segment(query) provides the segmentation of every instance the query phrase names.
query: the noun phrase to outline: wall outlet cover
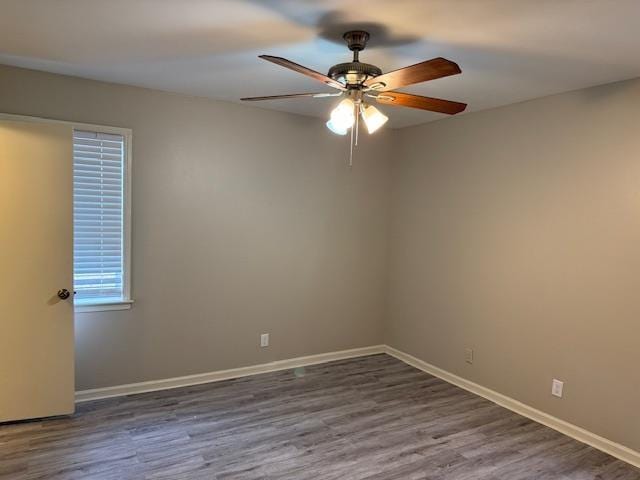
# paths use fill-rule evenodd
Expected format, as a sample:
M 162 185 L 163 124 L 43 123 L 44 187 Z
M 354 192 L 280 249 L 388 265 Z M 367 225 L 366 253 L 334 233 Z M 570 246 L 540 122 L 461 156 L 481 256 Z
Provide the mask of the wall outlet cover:
M 552 395 L 556 396 L 561 398 L 563 395 L 563 390 L 564 382 L 561 381 L 556 379 L 553 379 L 552 386 Z

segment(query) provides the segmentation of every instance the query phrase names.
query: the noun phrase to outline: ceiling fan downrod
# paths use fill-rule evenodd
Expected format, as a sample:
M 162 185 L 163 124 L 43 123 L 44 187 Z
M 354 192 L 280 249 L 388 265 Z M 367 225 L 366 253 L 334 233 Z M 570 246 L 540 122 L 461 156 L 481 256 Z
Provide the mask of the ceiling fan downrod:
M 368 40 L 370 36 L 368 32 L 360 30 L 356 30 L 346 32 L 343 37 L 347 44 L 349 50 L 353 52 L 353 61 L 334 65 L 329 70 L 327 76 L 345 85 L 346 89 L 363 89 L 363 84 L 367 79 L 382 75 L 382 70 L 376 66 L 359 61 L 359 52 L 365 49 Z

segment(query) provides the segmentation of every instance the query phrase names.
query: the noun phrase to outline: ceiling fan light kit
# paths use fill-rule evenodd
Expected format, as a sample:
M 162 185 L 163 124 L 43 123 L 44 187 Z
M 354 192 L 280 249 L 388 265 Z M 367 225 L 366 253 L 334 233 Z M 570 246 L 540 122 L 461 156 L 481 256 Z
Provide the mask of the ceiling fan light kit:
M 327 128 L 332 132 L 338 135 L 346 135 L 348 132 L 348 128 L 344 128 L 337 124 L 331 119 L 326 122 L 326 124 Z
M 369 134 L 371 134 L 378 130 L 381 127 L 388 121 L 388 117 L 382 113 L 382 112 L 372 105 L 367 105 L 361 104 L 361 113 Z
M 457 64 L 441 57 L 436 58 L 397 70 L 386 73 L 376 66 L 359 61 L 359 53 L 364 50 L 369 39 L 369 33 L 361 30 L 345 32 L 343 37 L 353 54 L 353 61 L 332 66 L 326 75 L 280 57 L 259 55 L 263 59 L 305 75 L 338 90 L 333 93 L 307 93 L 243 98 L 242 101 L 254 101 L 310 97 L 315 98 L 344 97 L 332 111 L 329 119 L 326 123 L 327 128 L 335 134 L 345 135 L 351 130 L 351 139 L 349 165 L 352 166 L 353 149 L 357 144 L 360 117 L 364 122 L 370 135 L 380 129 L 389 118 L 368 102 L 370 98 L 381 104 L 406 107 L 453 115 L 466 109 L 466 104 L 457 102 L 393 91 L 393 89 L 461 73 Z
M 345 98 L 337 105 L 330 115 L 330 120 L 340 131 L 344 130 L 345 131 L 352 127 L 355 121 L 355 103 L 349 98 Z

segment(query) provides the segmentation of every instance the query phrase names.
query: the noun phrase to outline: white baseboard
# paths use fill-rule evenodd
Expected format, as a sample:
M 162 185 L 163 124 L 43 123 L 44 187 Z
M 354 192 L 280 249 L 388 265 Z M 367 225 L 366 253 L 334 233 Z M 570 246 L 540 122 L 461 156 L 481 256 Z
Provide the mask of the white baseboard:
M 251 366 L 178 377 L 172 378 L 79 391 L 74 394 L 76 403 L 140 393 L 157 391 L 214 382 L 270 372 L 295 368 L 345 359 L 384 353 L 385 345 L 372 346 L 300 357 Z
M 76 403 L 140 393 L 157 391 L 226 380 L 264 373 L 301 367 L 333 361 L 382 353 L 386 353 L 412 366 L 491 401 L 525 417 L 547 426 L 579 441 L 598 449 L 630 464 L 640 468 L 640 453 L 527 405 L 514 399 L 472 382 L 387 345 L 378 345 L 367 347 L 300 357 L 251 366 L 186 376 L 88 390 L 76 391 Z
M 600 436 L 527 405 L 514 399 L 465 379 L 394 348 L 385 345 L 384 352 L 412 366 L 452 384 L 485 398 L 516 413 L 549 427 L 579 441 L 611 455 L 623 461 L 640 468 L 640 453 L 629 448 Z

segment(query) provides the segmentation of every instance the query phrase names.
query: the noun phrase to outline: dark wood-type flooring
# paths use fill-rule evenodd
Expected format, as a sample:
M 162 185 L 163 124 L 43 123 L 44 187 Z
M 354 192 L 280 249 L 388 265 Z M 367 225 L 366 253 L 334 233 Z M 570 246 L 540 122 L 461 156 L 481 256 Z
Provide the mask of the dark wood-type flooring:
M 84 403 L 73 417 L 0 425 L 0 478 L 13 480 L 104 479 L 244 480 L 255 479 L 304 480 L 392 480 L 527 480 L 639 480 L 640 470 L 383 354 L 307 367 L 304 372 L 284 371 L 203 385 Z

